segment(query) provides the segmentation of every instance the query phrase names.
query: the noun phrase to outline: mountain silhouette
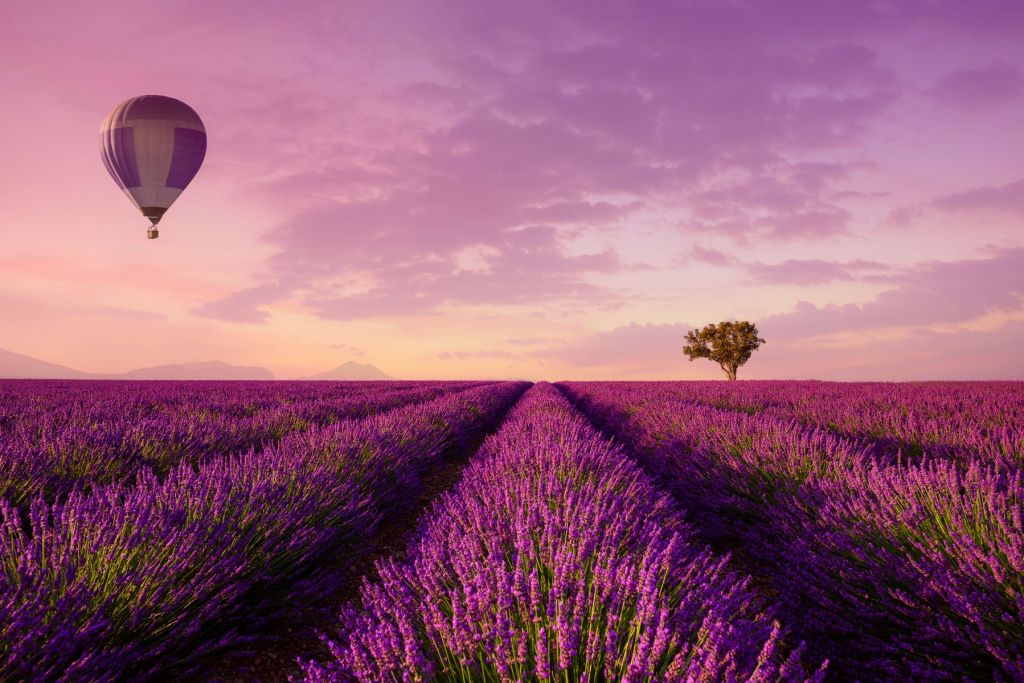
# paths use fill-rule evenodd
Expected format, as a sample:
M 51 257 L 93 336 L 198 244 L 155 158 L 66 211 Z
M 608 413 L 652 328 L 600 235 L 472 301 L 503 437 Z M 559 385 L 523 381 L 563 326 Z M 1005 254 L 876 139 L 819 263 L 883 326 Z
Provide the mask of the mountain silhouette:
M 89 373 L 76 370 L 69 367 L 40 360 L 30 356 L 0 349 L 0 378 L 15 379 L 126 379 L 149 380 L 271 380 L 275 378 L 269 370 L 261 367 L 236 366 L 220 361 L 173 364 L 136 369 L 123 373 Z
M 81 372 L 62 365 L 46 362 L 29 356 L 0 349 L 0 378 L 27 379 L 82 379 L 90 377 L 89 373 Z
M 389 380 L 394 378 L 371 364 L 365 364 L 349 361 L 333 369 L 304 378 L 310 380 Z
M 275 379 L 274 375 L 265 368 L 253 366 L 239 366 L 231 365 L 222 361 L 208 361 L 191 363 L 162 365 L 132 370 L 118 375 L 111 375 L 110 378 L 161 380 L 271 380 Z

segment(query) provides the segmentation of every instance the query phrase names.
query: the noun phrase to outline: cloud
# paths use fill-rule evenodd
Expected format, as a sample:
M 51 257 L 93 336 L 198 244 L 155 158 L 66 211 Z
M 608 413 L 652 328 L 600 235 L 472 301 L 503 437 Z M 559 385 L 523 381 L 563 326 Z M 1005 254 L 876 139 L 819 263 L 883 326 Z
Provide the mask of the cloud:
M 444 360 L 463 360 L 476 358 L 483 359 L 514 358 L 520 355 L 511 352 L 500 350 L 483 350 L 479 351 L 444 351 L 437 354 L 437 358 Z
M 603 224 L 620 219 L 643 206 L 641 202 L 634 202 L 621 206 L 606 202 L 568 201 L 560 201 L 540 206 L 524 209 L 524 217 L 533 222 L 567 224 Z
M 777 162 L 758 175 L 739 181 L 719 183 L 694 195 L 689 202 L 695 219 L 686 226 L 702 232 L 722 234 L 742 243 L 755 238 L 779 241 L 802 239 L 821 240 L 847 233 L 850 213 L 828 199 L 830 187 L 848 175 L 851 166 L 840 164 L 790 164 Z
M 955 193 L 942 196 L 934 200 L 933 204 L 938 208 L 951 211 L 994 210 L 1024 216 L 1024 179 L 999 186 L 982 186 Z
M 890 209 L 886 214 L 882 222 L 883 225 L 897 227 L 905 227 L 910 225 L 923 214 L 919 206 L 904 206 Z
M 757 353 L 747 369 L 747 377 L 785 379 L 811 378 L 860 381 L 869 380 L 898 381 L 933 380 L 1024 380 L 1024 366 L 1020 361 L 1020 350 L 1024 345 L 1024 321 L 1010 321 L 991 331 L 958 330 L 950 332 L 916 330 L 910 334 L 891 339 L 873 337 L 864 339 L 858 344 L 841 346 L 804 343 L 767 344 Z
M 530 346 L 539 345 L 551 342 L 551 339 L 539 337 L 523 337 L 519 338 L 511 338 L 506 340 L 507 344 L 519 346 Z
M 718 250 L 697 245 L 694 245 L 684 258 L 710 265 L 725 267 L 734 266 L 743 269 L 750 277 L 751 284 L 773 284 L 806 286 L 826 284 L 837 281 L 876 281 L 893 279 L 893 267 L 882 262 L 859 259 L 845 262 L 816 259 L 792 259 L 772 264 L 755 261 L 745 262 Z
M 891 266 L 876 261 L 858 260 L 847 262 L 826 261 L 817 259 L 803 260 L 792 259 L 776 264 L 769 264 L 758 262 L 749 263 L 743 266 L 756 284 L 788 284 L 805 286 L 823 284 L 835 281 L 876 280 L 882 277 L 892 277 L 881 275 L 892 270 Z
M 258 306 L 275 301 L 277 289 L 271 285 L 261 285 L 230 294 L 218 300 L 204 303 L 194 308 L 192 312 L 198 316 L 214 318 L 231 322 L 260 324 L 267 323 L 271 317 L 269 313 Z
M 1024 77 L 1017 66 L 1001 62 L 997 62 L 986 66 L 956 70 L 946 75 L 928 91 L 933 98 L 942 103 L 959 109 L 974 110 L 996 106 L 1010 102 L 1019 97 L 1024 91 Z
M 307 140 L 299 148 L 316 163 L 286 161 L 289 171 L 261 182 L 261 192 L 290 206 L 301 189 L 308 201 L 264 237 L 272 251 L 259 286 L 199 307 L 200 314 L 244 322 L 267 320 L 262 307 L 284 297 L 301 303 L 314 315 L 331 320 L 427 313 L 454 306 L 616 304 L 622 296 L 593 277 L 624 269 L 613 245 L 600 245 L 600 236 L 641 209 L 654 212 L 692 210 L 694 229 L 722 232 L 738 239 L 827 239 L 848 230 L 849 212 L 828 197 L 848 176 L 847 164 L 810 162 L 795 157 L 854 143 L 897 96 L 897 81 L 870 47 L 854 42 L 846 30 L 826 34 L 823 44 L 806 45 L 789 34 L 812 35 L 816 28 L 777 23 L 766 5 L 735 6 L 658 4 L 642 11 L 627 3 L 512 3 L 502 6 L 455 2 L 445 11 L 445 41 L 420 42 L 424 28 L 405 34 L 416 69 L 394 73 L 359 99 L 379 106 L 377 129 L 357 139 L 333 131 L 367 129 L 362 111 L 352 126 L 340 114 L 334 97 L 300 108 Z M 467 273 L 458 262 L 469 249 L 485 254 L 478 269 Z M 879 21 L 869 12 L 851 12 L 866 21 Z M 595 245 L 581 256 L 576 243 Z M 748 179 L 723 185 L 722 176 Z
M 921 264 L 894 278 L 895 288 L 883 292 L 870 302 L 818 306 L 801 301 L 792 312 L 769 316 L 759 323 L 766 336 L 789 339 L 881 328 L 916 328 L 940 324 L 965 323 L 992 313 L 1016 313 L 1024 307 L 1024 248 L 1010 248 L 997 251 L 991 258 L 948 262 L 932 262 Z
M 847 226 L 850 216 L 850 212 L 835 206 L 822 206 L 803 211 L 786 212 L 764 219 L 759 222 L 769 227 L 767 237 L 778 239 L 817 238 L 836 236 L 847 232 Z
M 0 294 L 0 308 L 3 312 L 5 323 L 10 324 L 17 322 L 23 324 L 49 319 L 72 318 L 79 317 L 131 321 L 142 323 L 164 322 L 167 318 L 163 313 L 110 305 L 55 301 Z
M 528 305 L 540 300 L 590 300 L 601 292 L 600 288 L 585 281 L 582 277 L 588 273 L 615 272 L 619 267 L 617 256 L 610 250 L 595 254 L 568 256 L 560 250 L 556 229 L 550 226 L 531 226 L 505 232 L 504 238 L 489 245 L 496 248 L 494 253 L 483 253 L 475 270 L 461 269 L 451 258 L 435 260 L 407 252 L 397 264 L 380 263 L 372 272 L 372 283 L 366 290 L 335 295 L 326 288 L 309 294 L 302 301 L 323 318 L 344 319 L 432 312 L 444 305 L 475 304 Z M 618 298 L 607 294 L 605 305 L 613 305 Z
M 710 265 L 721 266 L 728 266 L 735 263 L 735 258 L 720 251 L 710 248 L 695 245 L 690 250 L 688 255 L 691 260 Z

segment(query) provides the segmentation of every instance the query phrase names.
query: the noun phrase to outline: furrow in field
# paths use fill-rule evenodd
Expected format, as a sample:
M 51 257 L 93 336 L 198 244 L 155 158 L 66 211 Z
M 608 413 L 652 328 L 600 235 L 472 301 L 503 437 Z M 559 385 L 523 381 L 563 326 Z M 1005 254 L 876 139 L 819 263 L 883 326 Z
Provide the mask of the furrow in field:
M 457 681 L 567 680 L 792 680 L 821 676 L 801 663 L 801 650 L 787 647 L 770 610 L 746 579 L 728 569 L 726 561 L 695 542 L 671 501 L 618 447 L 609 443 L 551 385 L 537 385 L 522 398 L 496 434 L 487 439 L 454 489 L 442 496 L 426 515 L 405 559 L 378 562 L 376 578 L 363 586 L 361 603 L 344 608 L 330 658 L 306 664 L 306 680 L 443 680 Z
M 136 484 L 100 486 L 88 494 L 76 491 L 52 505 L 38 498 L 26 517 L 8 503 L 0 503 L 0 634 L 0 679 L 113 681 L 195 675 L 187 666 L 214 652 L 240 646 L 288 602 L 316 599 L 320 592 L 318 566 L 322 559 L 347 549 L 354 558 L 364 552 L 381 518 L 405 507 L 421 476 L 452 448 L 462 448 L 495 422 L 524 390 L 526 384 L 504 383 L 479 387 L 363 419 L 289 435 L 262 453 L 242 453 L 173 468 L 163 481 L 144 473 Z
M 703 537 L 721 550 L 735 552 L 742 565 L 777 594 L 784 619 L 818 656 L 828 656 L 842 679 L 1020 678 L 1024 673 L 1024 601 L 1020 587 L 1024 570 L 1024 524 L 1021 517 L 1024 486 L 1020 472 L 974 462 L 966 465 L 940 461 L 891 465 L 876 462 L 871 452 L 820 427 L 724 410 L 671 398 L 657 384 L 650 387 L 646 397 L 635 388 L 604 384 L 567 383 L 559 387 L 606 432 L 627 444 L 638 461 L 673 493 Z

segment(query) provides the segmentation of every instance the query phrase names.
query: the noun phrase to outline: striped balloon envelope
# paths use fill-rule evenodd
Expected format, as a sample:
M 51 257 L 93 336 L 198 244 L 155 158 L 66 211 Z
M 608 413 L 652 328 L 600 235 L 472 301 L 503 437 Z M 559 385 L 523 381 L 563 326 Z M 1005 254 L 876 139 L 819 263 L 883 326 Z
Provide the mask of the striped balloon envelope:
M 110 175 L 152 224 L 146 235 L 151 238 L 158 237 L 157 225 L 164 214 L 196 175 L 205 157 L 207 140 L 205 128 L 197 113 L 185 103 L 173 98 L 157 95 L 145 95 L 124 100 L 105 119 L 100 130 L 100 148 L 103 161 Z

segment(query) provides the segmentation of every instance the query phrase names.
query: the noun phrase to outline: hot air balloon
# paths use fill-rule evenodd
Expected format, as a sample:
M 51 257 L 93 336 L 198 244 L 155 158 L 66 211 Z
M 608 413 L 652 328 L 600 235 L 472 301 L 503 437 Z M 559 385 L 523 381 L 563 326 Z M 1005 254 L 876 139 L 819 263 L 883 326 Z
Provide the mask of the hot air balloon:
M 205 157 L 207 138 L 204 126 L 197 113 L 185 103 L 173 98 L 157 95 L 145 95 L 124 100 L 105 119 L 100 130 L 100 148 L 103 161 L 109 173 L 129 198 L 151 222 L 146 237 L 153 239 L 159 236 L 157 225 L 167 210 L 196 175 Z

